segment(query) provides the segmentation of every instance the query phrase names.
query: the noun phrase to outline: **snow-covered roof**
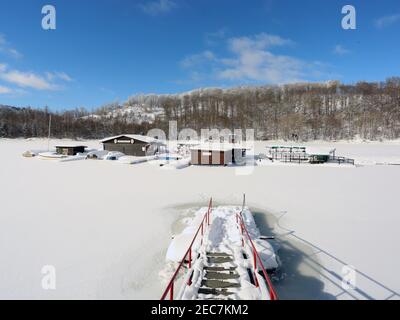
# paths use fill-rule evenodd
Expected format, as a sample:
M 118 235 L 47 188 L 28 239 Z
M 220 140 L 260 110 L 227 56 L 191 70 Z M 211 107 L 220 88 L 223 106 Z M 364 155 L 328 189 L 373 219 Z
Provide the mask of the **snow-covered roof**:
M 203 143 L 198 145 L 191 148 L 191 150 L 210 151 L 227 151 L 235 149 L 246 149 L 246 147 L 240 144 L 228 143 Z
M 273 145 L 271 146 L 266 146 L 267 149 L 304 149 L 307 147 L 301 146 L 284 145 Z
M 336 150 L 335 148 L 323 147 L 307 147 L 306 149 L 306 153 L 309 155 L 319 155 L 328 156 L 334 153 Z
M 63 144 L 65 145 L 57 145 L 56 148 L 80 148 L 84 147 L 82 148 L 86 148 L 88 147 L 83 145 L 79 145 L 65 144 L 67 145 Z
M 121 135 L 110 137 L 101 140 L 102 143 L 112 140 L 117 139 L 123 137 L 128 137 L 128 138 L 137 140 L 142 141 L 148 143 L 162 143 L 160 140 L 147 136 L 135 134 L 121 134 Z

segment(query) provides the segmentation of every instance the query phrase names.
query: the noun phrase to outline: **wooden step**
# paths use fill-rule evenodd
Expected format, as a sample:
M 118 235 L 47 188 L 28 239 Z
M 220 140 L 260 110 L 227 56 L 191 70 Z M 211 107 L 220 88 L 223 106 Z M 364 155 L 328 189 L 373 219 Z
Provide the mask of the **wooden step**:
M 207 251 L 206 256 L 211 257 L 231 257 L 233 256 L 227 253 L 221 252 L 208 252 Z
M 227 271 L 225 272 L 235 271 L 236 269 L 236 267 L 224 267 L 208 266 L 204 266 L 204 270 L 209 271 L 214 271 L 218 272 L 220 271 L 222 272 Z
M 218 290 L 219 289 L 205 288 L 199 288 L 198 293 L 199 294 L 207 295 L 222 296 L 228 296 L 233 294 L 234 293 L 230 292 L 226 289 L 222 289 Z
M 221 272 L 207 271 L 205 274 L 205 278 L 209 280 L 216 280 L 233 279 L 237 279 L 240 277 L 237 273 L 233 272 Z
M 232 262 L 234 261 L 233 257 L 229 256 L 218 256 L 220 257 L 212 256 L 207 256 L 207 259 L 208 263 L 213 264 L 221 264 L 225 263 Z
M 232 288 L 236 288 L 240 287 L 240 283 L 237 283 L 219 280 L 207 279 L 203 279 L 201 283 L 201 286 L 206 287 L 213 289 Z

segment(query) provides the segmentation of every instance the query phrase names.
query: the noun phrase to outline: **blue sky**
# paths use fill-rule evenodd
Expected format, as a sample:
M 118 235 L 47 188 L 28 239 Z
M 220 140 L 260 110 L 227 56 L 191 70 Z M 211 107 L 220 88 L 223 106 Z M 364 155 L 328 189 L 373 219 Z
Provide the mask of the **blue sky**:
M 46 0 L 3 0 L 0 4 L 0 104 L 40 107 L 47 106 L 56 111 L 78 107 L 94 108 L 109 102 L 124 101 L 131 95 L 139 93 L 177 93 L 200 87 L 287 83 L 301 81 L 321 81 L 335 79 L 348 83 L 364 80 L 374 81 L 400 75 L 400 2 L 396 0 L 343 1 L 339 0 L 163 0 Z M 42 30 L 42 7 L 47 4 L 55 5 L 58 24 L 56 30 Z M 347 4 L 354 5 L 357 15 L 357 30 L 343 30 L 341 8 Z

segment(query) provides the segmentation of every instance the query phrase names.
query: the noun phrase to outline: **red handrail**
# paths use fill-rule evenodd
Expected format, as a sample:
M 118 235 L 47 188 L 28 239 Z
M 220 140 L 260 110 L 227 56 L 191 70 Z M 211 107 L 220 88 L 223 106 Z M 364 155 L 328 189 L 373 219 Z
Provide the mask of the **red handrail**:
M 240 220 L 240 225 L 242 236 L 245 231 L 245 233 L 250 244 L 251 248 L 253 252 L 253 257 L 254 273 L 256 286 L 258 287 L 259 285 L 257 278 L 257 263 L 259 263 L 259 265 L 266 281 L 271 300 L 278 300 L 278 297 L 270 279 L 266 271 L 258 252 L 250 236 L 245 224 L 242 216 L 240 211 L 240 213 L 236 215 L 238 224 Z M 242 237 L 242 244 L 244 247 L 244 241 Z
M 170 296 L 170 300 L 173 300 L 174 296 L 174 284 L 180 270 L 183 266 L 187 256 L 189 256 L 188 263 L 189 270 L 190 269 L 192 265 L 192 247 L 197 237 L 201 230 L 202 242 L 200 243 L 203 243 L 204 231 L 204 222 L 206 225 L 206 227 L 210 225 L 210 216 L 212 204 L 212 197 L 209 202 L 208 210 L 207 211 L 203 218 L 201 223 L 195 234 L 193 239 L 189 247 L 181 261 L 177 269 L 169 282 L 167 287 L 164 292 L 160 300 L 164 300 L 167 296 L 169 292 Z M 189 277 L 188 284 L 189 285 L 191 285 L 191 280 Z

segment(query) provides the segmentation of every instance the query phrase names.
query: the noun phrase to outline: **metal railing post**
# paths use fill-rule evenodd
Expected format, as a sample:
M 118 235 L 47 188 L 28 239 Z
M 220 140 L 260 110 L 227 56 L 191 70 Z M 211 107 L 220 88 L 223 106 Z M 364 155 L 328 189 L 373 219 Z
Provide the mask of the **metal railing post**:
M 204 233 L 204 223 L 202 220 L 201 227 L 201 245 L 203 245 Z
M 210 225 L 210 216 L 212 205 L 212 198 L 211 198 L 209 203 L 208 214 L 207 212 L 208 218 L 208 225 Z
M 254 268 L 254 272 L 256 272 L 257 266 L 257 258 L 256 253 L 254 247 L 253 250 L 253 254 Z
M 258 289 L 259 285 L 260 287 L 259 282 L 257 277 L 258 269 L 258 265 L 260 265 L 261 270 L 265 279 L 269 294 L 269 298 L 272 300 L 278 300 L 278 298 L 270 279 L 268 275 L 261 259 L 254 244 L 246 227 L 242 216 L 237 215 L 238 219 L 239 218 L 242 236 L 242 246 L 244 247 L 245 246 L 244 242 L 244 238 L 245 234 L 248 241 L 248 245 L 252 250 L 254 266 L 254 279 L 255 285 Z
M 161 300 L 167 299 L 168 293 L 171 301 L 174 297 L 174 285 L 175 281 L 178 276 L 179 272 L 184 266 L 187 258 L 189 258 L 188 269 L 192 269 L 192 248 L 194 244 L 200 233 L 201 233 L 201 246 L 204 242 L 204 237 L 207 231 L 207 227 L 211 225 L 212 198 L 211 197 L 209 204 L 208 211 L 205 213 L 201 223 L 198 228 L 189 247 L 171 279 L 168 285 L 161 298 Z M 189 270 L 191 273 L 187 283 L 190 286 L 192 283 L 193 270 Z M 244 247 L 244 241 L 242 236 L 242 242 Z
M 255 250 L 255 248 L 253 248 L 253 252 L 254 268 L 254 278 L 256 287 L 259 287 L 259 283 L 257 277 L 257 254 Z
M 188 264 L 190 270 L 192 264 L 192 262 L 191 264 L 192 256 L 192 247 L 190 247 L 189 250 L 189 263 Z

